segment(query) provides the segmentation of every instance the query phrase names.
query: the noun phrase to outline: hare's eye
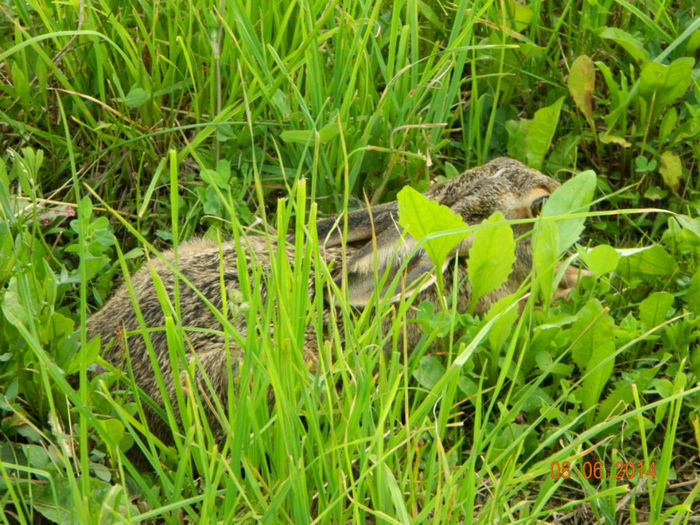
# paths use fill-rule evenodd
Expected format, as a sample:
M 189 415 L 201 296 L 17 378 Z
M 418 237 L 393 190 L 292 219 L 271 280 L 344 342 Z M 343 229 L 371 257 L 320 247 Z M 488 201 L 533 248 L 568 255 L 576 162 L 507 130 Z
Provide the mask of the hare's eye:
M 543 195 L 533 200 L 530 206 L 530 209 L 532 217 L 536 217 L 540 215 L 542 211 L 542 208 L 548 197 L 547 195 Z

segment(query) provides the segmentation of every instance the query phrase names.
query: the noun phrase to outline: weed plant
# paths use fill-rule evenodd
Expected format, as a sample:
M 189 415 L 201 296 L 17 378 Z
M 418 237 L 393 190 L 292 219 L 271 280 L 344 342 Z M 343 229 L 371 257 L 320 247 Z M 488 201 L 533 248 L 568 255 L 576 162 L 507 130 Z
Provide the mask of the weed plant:
M 700 190 L 697 167 L 700 160 L 700 20 L 695 2 L 551 1 L 256 1 L 64 2 L 2 0 L 0 6 L 0 523 L 240 523 L 488 523 L 685 523 L 700 514 L 700 270 Z M 318 217 L 392 200 L 406 184 L 419 191 L 501 154 L 512 156 L 566 183 L 534 226 L 535 268 L 518 295 L 504 299 L 482 318 L 457 311 L 450 296 L 441 308 L 404 300 L 393 308 L 378 296 L 363 311 L 351 308 L 320 255 L 314 224 Z M 253 231 L 294 242 L 295 258 L 274 252 L 270 273 L 240 266 L 252 285 L 226 300 L 220 316 L 246 315 L 247 333 L 223 323 L 231 344 L 247 349 L 225 405 L 196 381 L 198 363 L 187 362 L 185 328 L 175 314 L 165 324 L 172 364 L 185 372 L 176 405 L 161 410 L 175 441 L 164 445 L 149 430 L 142 413 L 151 400 L 134 383 L 128 365 L 116 370 L 100 357 L 100 341 L 87 339 L 85 321 L 138 266 L 196 236 L 243 248 Z M 565 260 L 591 270 L 569 297 L 550 302 L 557 264 Z M 425 334 L 415 349 L 399 345 L 407 307 L 415 307 Z M 316 327 L 320 352 L 318 370 L 310 372 L 300 353 L 307 325 Z M 471 229 L 487 245 L 507 242 L 510 230 L 496 216 L 488 226 Z M 227 436 L 217 441 L 205 414 L 214 411 Z M 456 233 L 430 232 L 423 244 Z M 396 316 L 388 333 L 382 326 L 386 315 Z M 475 270 L 474 282 L 491 280 Z

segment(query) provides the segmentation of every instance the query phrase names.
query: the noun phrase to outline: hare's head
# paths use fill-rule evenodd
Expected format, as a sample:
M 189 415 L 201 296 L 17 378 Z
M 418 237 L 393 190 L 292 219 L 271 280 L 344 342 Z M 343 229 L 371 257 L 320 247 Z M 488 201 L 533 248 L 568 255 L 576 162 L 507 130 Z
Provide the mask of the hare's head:
M 497 210 L 510 220 L 533 218 L 539 214 L 546 199 L 560 185 L 557 181 L 515 160 L 507 158 L 497 158 L 485 165 L 468 170 L 459 176 L 432 187 L 424 195 L 448 207 L 468 224 L 479 224 Z M 347 241 L 354 246 L 348 253 L 347 265 L 350 303 L 360 306 L 366 304 L 374 289 L 375 263 L 380 277 L 388 268 L 390 279 L 408 258 L 406 284 L 416 282 L 424 273 L 433 271 L 432 263 L 423 250 L 415 251 L 416 241 L 404 233 L 398 222 L 398 205 L 394 202 L 381 205 L 370 210 L 356 210 L 348 215 Z M 341 229 L 342 221 L 338 218 L 318 222 L 319 239 L 326 239 L 326 248 L 338 246 L 342 240 Z M 518 257 L 526 259 L 521 266 L 529 265 L 529 237 L 520 242 Z M 472 243 L 473 236 L 460 243 L 453 253 L 454 257 L 467 255 Z M 513 224 L 514 234 L 518 237 L 531 228 L 532 223 Z M 326 253 L 339 253 L 332 249 Z M 374 235 L 377 242 L 371 242 Z
M 557 181 L 515 160 L 507 158 L 498 158 L 485 165 L 471 169 L 459 176 L 434 187 L 426 192 L 426 196 L 449 207 L 469 224 L 479 223 L 496 211 L 501 211 L 506 219 L 523 219 L 535 217 L 539 214 L 546 199 L 560 185 Z M 521 225 L 519 229 L 528 229 L 530 225 Z

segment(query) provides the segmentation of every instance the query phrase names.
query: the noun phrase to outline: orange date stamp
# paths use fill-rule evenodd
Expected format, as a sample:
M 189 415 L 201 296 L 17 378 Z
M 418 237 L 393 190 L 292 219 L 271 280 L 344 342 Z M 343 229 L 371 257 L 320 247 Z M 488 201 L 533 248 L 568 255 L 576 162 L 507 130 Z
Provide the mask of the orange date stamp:
M 612 477 L 616 479 L 628 479 L 650 477 L 655 479 L 656 475 L 654 461 L 651 462 L 645 470 L 643 462 L 616 462 L 611 472 L 607 472 L 602 462 L 598 461 L 584 461 L 580 466 L 580 474 L 573 469 L 579 465 L 573 465 L 567 461 L 561 462 L 553 461 L 550 466 L 550 474 L 553 479 L 567 479 L 581 475 L 584 479 L 608 479 Z

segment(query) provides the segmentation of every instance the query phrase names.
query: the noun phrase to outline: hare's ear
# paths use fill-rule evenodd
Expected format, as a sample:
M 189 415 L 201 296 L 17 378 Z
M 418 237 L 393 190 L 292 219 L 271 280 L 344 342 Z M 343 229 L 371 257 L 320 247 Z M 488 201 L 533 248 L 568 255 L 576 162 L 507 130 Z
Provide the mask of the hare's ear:
M 348 213 L 347 230 L 347 235 L 346 239 L 348 243 L 355 243 L 372 239 L 373 234 L 378 235 L 394 225 L 397 217 L 397 202 L 392 202 L 365 209 L 359 209 Z M 318 221 L 316 226 L 320 243 L 326 247 L 338 246 L 342 243 L 344 222 L 342 213 L 338 216 Z
M 347 268 L 347 286 L 349 303 L 356 307 L 362 307 L 368 304 L 379 282 L 383 281 L 384 285 L 380 291 L 380 296 L 385 295 L 399 272 L 403 272 L 389 302 L 398 302 L 402 294 L 412 294 L 417 286 L 421 290 L 432 284 L 435 279 L 433 263 L 423 249 L 416 249 L 417 243 L 413 237 L 404 233 L 397 224 L 377 235 L 376 243 L 369 242 L 359 249 L 349 258 Z
M 391 228 L 387 229 L 377 236 L 375 251 L 373 242 L 369 242 L 360 248 L 349 258 L 347 268 L 348 282 L 348 298 L 351 305 L 358 307 L 367 306 L 375 289 L 375 263 L 377 280 L 381 281 L 386 277 L 381 293 L 384 297 L 398 272 L 402 272 L 399 282 L 388 302 L 397 303 L 401 297 L 422 291 L 436 282 L 436 269 L 434 263 L 423 248 L 416 249 L 418 242 L 396 224 Z M 473 243 L 473 235 L 470 235 L 456 246 L 444 262 L 440 271 L 444 272 L 457 256 L 466 257 Z

